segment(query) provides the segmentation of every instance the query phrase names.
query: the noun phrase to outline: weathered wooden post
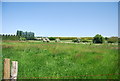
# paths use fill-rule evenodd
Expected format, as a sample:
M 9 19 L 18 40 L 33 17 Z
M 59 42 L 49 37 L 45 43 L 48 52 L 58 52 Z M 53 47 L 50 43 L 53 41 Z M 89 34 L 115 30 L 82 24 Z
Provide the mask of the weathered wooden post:
M 3 79 L 10 79 L 10 59 L 6 58 L 4 60 L 4 74 Z
M 18 62 L 16 61 L 12 61 L 11 74 L 11 79 L 15 81 L 17 79 L 18 69 Z

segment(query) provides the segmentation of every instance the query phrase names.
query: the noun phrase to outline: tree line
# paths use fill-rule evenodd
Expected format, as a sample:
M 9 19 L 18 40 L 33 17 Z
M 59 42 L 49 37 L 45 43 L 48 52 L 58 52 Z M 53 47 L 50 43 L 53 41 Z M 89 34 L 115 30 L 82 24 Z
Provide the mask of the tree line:
M 0 33 L 0 38 L 2 38 L 2 40 L 19 40 L 20 38 L 20 37 L 16 35 L 12 35 L 8 34 L 10 35 L 5 34 L 1 35 Z
M 103 37 L 102 35 L 98 34 L 94 37 L 93 42 L 94 43 L 106 43 L 104 42 L 109 43 L 120 43 L 120 39 L 119 41 L 120 38 L 116 37 Z
M 100 43 L 120 43 L 120 38 L 116 37 L 103 37 L 102 35 L 98 34 L 93 37 L 79 37 L 81 38 L 75 37 L 47 37 L 51 40 L 59 39 L 62 40 L 72 40 L 74 42 L 85 42 Z M 29 32 L 17 31 L 16 35 L 12 35 L 8 34 L 10 35 L 5 34 L 1 35 L 0 33 L 0 38 L 2 38 L 2 40 L 35 40 L 34 37 L 35 39 L 34 34 L 33 32 Z
M 116 37 L 103 37 L 102 35 L 98 34 L 93 37 L 79 37 L 81 38 L 75 37 L 47 37 L 51 40 L 59 39 L 62 40 L 72 40 L 74 42 L 87 42 L 100 43 L 118 43 L 119 42 L 120 44 L 120 38 Z

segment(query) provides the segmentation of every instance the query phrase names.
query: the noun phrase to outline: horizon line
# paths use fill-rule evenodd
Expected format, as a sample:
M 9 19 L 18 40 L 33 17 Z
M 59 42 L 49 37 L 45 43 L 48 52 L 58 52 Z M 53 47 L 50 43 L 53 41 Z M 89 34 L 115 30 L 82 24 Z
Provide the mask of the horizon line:
M 35 35 L 35 37 L 94 37 L 96 35 L 98 34 L 96 34 L 93 36 L 44 36 L 42 35 L 43 36 L 39 35 Z M 8 33 L 10 34 L 6 33 L 2 33 L 2 34 L 0 32 L 0 35 L 3 35 L 3 34 L 6 35 L 15 35 L 17 34 L 12 34 Z M 118 36 L 113 35 L 111 36 L 105 36 L 101 34 L 99 35 L 102 35 L 104 37 L 120 37 Z

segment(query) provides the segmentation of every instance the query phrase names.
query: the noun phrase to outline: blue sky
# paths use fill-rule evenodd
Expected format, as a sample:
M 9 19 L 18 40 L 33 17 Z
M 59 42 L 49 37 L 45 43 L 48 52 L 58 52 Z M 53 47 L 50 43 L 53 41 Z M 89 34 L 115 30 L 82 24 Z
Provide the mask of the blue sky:
M 1 0 L 4 2 L 118 2 L 120 0 Z
M 2 2 L 0 2 L 0 34 L 2 31 Z
M 100 34 L 104 36 L 110 36 L 108 37 L 114 36 L 118 36 L 118 3 L 116 2 L 3 2 L 2 5 L 2 33 L 5 34 L 16 34 L 16 30 L 30 31 L 34 32 L 36 36 L 73 36 L 78 37 L 95 36 L 96 34 Z

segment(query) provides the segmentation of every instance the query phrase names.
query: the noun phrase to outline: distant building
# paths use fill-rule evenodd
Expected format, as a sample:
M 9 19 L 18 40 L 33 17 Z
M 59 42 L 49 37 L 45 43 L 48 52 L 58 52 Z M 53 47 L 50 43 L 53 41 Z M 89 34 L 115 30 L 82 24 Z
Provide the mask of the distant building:
M 28 31 L 25 32 L 17 30 L 17 36 L 23 37 L 30 40 L 30 39 L 34 39 L 34 33 L 32 32 L 26 32 Z

